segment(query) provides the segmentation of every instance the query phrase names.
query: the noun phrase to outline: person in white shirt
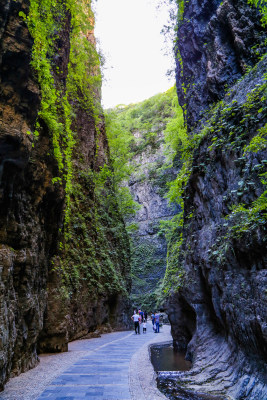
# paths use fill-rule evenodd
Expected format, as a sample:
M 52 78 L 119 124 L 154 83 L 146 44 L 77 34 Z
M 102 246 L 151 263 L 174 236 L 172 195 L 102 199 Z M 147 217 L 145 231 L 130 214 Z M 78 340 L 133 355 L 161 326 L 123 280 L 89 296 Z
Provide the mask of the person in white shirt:
M 144 318 L 143 325 L 143 333 L 146 333 L 146 321 Z
M 140 328 L 139 321 L 140 317 L 138 313 L 137 314 L 135 310 L 134 313 L 131 318 L 134 322 L 135 331 L 136 335 L 137 333 L 140 334 Z

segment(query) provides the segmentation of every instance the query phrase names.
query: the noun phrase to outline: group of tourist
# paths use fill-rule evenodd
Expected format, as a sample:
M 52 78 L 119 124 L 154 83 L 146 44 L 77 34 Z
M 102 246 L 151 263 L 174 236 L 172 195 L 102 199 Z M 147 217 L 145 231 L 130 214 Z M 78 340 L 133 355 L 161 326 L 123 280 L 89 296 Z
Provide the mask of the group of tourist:
M 131 318 L 133 320 L 134 324 L 135 334 L 140 334 L 140 328 L 143 328 L 143 333 L 146 333 L 147 319 L 147 312 L 145 311 L 143 312 L 140 308 L 138 311 L 134 309 L 134 313 Z M 153 330 L 155 333 L 159 333 L 160 321 L 160 314 L 158 313 L 151 313 L 151 318 Z
M 147 316 L 147 312 L 140 309 L 137 312 L 135 309 L 134 313 L 131 318 L 134 322 L 135 333 L 138 334 L 140 334 L 140 328 L 142 324 L 143 332 L 144 333 L 146 333 Z

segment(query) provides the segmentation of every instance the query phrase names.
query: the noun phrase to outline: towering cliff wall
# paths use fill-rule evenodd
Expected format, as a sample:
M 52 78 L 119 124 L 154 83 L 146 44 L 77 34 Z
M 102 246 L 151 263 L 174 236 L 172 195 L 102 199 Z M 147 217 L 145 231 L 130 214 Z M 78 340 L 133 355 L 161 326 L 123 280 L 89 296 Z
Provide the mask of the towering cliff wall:
M 187 390 L 213 393 L 229 399 L 263 399 L 267 397 L 266 376 L 266 277 L 266 209 L 267 205 L 266 192 L 266 94 L 266 31 L 261 25 L 261 13 L 245 1 L 192 1 L 184 2 L 184 13 L 179 23 L 177 47 L 177 83 L 179 100 L 184 110 L 190 135 L 187 153 L 187 162 L 181 182 L 185 185 L 183 196 L 184 209 L 181 247 L 176 271 L 172 271 L 174 282 L 178 275 L 183 278 L 171 292 L 168 305 L 174 343 L 177 348 L 187 348 L 187 357 L 193 361 L 193 369 L 186 373 L 178 373 L 168 380 L 168 394 L 177 393 L 177 398 L 182 398 Z
M 38 361 L 37 349 L 53 351 L 67 350 L 67 341 L 80 336 L 102 325 L 121 327 L 127 326 L 127 319 L 124 315 L 127 293 L 130 289 L 129 262 L 129 243 L 122 219 L 119 213 L 112 184 L 101 170 L 109 168 L 109 153 L 103 120 L 98 102 L 100 80 L 99 71 L 99 59 L 95 50 L 91 23 L 93 19 L 89 3 L 68 1 L 64 2 L 18 1 L 0 0 L 1 72 L 0 185 L 0 274 L 0 390 L 8 378 L 35 366 Z

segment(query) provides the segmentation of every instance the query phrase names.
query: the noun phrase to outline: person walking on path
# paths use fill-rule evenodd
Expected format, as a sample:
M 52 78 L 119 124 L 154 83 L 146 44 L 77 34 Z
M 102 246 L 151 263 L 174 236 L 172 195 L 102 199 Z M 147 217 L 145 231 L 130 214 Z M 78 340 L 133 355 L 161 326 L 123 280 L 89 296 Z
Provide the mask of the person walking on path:
M 155 316 L 153 312 L 151 315 L 152 325 L 154 327 L 155 320 Z
M 146 333 L 146 321 L 144 318 L 143 325 L 143 334 Z
M 136 335 L 137 333 L 140 334 L 140 330 L 139 319 L 140 317 L 138 313 L 137 314 L 135 310 L 134 313 L 131 318 L 134 322 L 135 332 Z
M 155 333 L 159 333 L 160 316 L 160 315 L 161 314 L 157 313 L 155 315 L 155 320 L 156 328 Z

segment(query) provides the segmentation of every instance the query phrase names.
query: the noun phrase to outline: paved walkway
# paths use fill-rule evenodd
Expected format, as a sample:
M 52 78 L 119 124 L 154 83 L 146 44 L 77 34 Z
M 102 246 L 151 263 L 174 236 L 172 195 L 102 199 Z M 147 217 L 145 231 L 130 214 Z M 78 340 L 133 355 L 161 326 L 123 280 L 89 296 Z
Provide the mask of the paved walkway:
M 15 399 L 20 400 L 36 399 L 43 400 L 79 400 L 83 399 L 94 400 L 155 400 L 166 399 L 156 388 L 154 371 L 150 361 L 148 348 L 151 343 L 171 341 L 170 327 L 165 326 L 159 335 L 152 332 L 152 324 L 148 322 L 147 333 L 138 335 L 133 332 L 116 332 L 104 335 L 100 338 L 85 340 L 80 340 L 70 343 L 70 352 L 64 354 L 74 356 L 70 363 L 66 364 L 66 357 L 62 360 L 66 367 L 51 371 L 52 375 L 50 381 L 41 383 L 47 388 L 43 391 L 44 387 L 36 390 L 35 382 L 45 376 L 47 380 L 44 369 L 38 377 L 38 367 L 42 368 L 44 359 L 46 364 L 46 370 L 56 368 L 53 364 L 53 358 L 58 356 L 50 356 L 50 364 L 46 356 L 41 357 L 40 366 L 9 381 L 5 391 L 0 394 L 0 399 L 7 400 Z M 25 379 L 19 389 L 19 379 L 28 373 L 28 385 L 34 385 L 35 393 L 30 393 L 25 386 Z M 16 385 L 12 393 L 12 382 L 16 379 Z M 14 397 L 19 393 L 19 397 Z

